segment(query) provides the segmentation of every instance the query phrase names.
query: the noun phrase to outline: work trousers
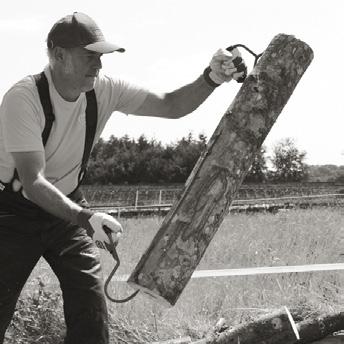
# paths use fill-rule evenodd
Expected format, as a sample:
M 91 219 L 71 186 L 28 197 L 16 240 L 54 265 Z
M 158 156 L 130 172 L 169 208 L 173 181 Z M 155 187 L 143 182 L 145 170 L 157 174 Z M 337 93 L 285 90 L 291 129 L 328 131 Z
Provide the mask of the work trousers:
M 19 295 L 29 275 L 39 259 L 43 257 L 49 264 L 59 280 L 63 296 L 66 331 L 65 344 L 108 344 L 108 323 L 106 303 L 104 298 L 101 274 L 99 253 L 92 241 L 87 235 L 85 230 L 52 216 L 40 220 L 36 219 L 29 219 L 12 215 L 0 216 L 0 344 L 3 343 L 5 332 L 11 321 Z

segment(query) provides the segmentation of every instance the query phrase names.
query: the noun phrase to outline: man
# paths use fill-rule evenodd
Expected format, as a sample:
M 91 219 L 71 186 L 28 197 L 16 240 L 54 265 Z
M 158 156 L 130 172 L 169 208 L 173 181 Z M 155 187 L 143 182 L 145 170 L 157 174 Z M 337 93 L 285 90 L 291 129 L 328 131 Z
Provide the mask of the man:
M 102 54 L 125 51 L 121 47 L 107 42 L 96 23 L 87 15 L 76 12 L 63 18 L 53 26 L 47 37 L 49 64 L 40 76 L 29 76 L 15 84 L 4 96 L 0 110 L 0 239 L 0 344 L 11 320 L 19 294 L 30 273 L 40 257 L 44 257 L 58 278 L 63 292 L 65 318 L 67 327 L 65 343 L 102 344 L 108 343 L 107 313 L 100 274 L 99 253 L 95 246 L 110 251 L 112 243 L 117 242 L 123 228 L 116 220 L 107 214 L 94 212 L 87 209 L 78 189 L 90 150 L 99 137 L 112 112 L 119 111 L 128 114 L 169 118 L 179 118 L 193 111 L 223 82 L 242 77 L 247 68 L 240 57 L 235 58 L 227 52 L 220 50 L 216 53 L 202 75 L 188 85 L 167 94 L 156 94 L 123 81 L 100 74 Z M 95 122 L 92 135 L 87 133 L 91 119 Z

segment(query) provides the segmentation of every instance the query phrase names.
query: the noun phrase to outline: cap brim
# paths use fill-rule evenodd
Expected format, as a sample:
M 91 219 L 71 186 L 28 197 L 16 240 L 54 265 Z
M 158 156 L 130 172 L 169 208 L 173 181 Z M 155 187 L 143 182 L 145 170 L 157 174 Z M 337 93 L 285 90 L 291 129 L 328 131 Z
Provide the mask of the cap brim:
M 99 41 L 101 42 L 97 42 L 84 46 L 85 49 L 103 54 L 112 53 L 116 51 L 117 52 L 123 52 L 126 50 L 125 49 L 117 45 L 104 41 Z

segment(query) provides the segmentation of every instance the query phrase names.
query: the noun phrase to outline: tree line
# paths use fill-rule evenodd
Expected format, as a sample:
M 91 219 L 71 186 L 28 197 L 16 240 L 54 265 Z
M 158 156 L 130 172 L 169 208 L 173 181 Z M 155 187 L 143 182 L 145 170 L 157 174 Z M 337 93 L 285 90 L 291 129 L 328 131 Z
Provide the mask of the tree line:
M 137 139 L 130 138 L 128 135 L 118 138 L 112 135 L 108 140 L 100 139 L 95 146 L 91 154 L 85 184 L 96 184 L 100 185 L 115 184 L 131 184 L 184 183 L 192 170 L 201 153 L 206 148 L 207 137 L 201 133 L 196 138 L 191 133 L 174 143 L 164 145 L 160 142 L 142 135 Z M 309 167 L 305 162 L 306 152 L 299 150 L 292 138 L 284 138 L 273 147 L 271 156 L 267 156 L 265 146 L 258 152 L 244 182 L 294 182 L 307 181 L 309 174 Z

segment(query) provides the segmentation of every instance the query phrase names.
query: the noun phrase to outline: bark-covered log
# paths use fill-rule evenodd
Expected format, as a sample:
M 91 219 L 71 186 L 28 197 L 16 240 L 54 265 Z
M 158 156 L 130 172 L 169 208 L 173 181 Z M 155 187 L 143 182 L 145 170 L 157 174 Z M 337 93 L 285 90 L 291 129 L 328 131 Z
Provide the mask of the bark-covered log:
M 256 66 L 246 79 L 232 103 L 223 117 L 187 181 L 181 197 L 166 216 L 160 229 L 128 280 L 129 284 L 168 305 L 174 305 L 186 285 L 225 216 L 234 197 L 250 167 L 257 152 L 292 93 L 298 82 L 313 58 L 313 52 L 307 44 L 289 35 L 279 34 L 271 42 Z
M 296 342 L 299 344 L 311 343 L 317 340 L 319 340 L 334 333 L 339 331 L 344 330 L 344 312 L 341 312 L 333 314 L 320 316 L 320 317 L 308 319 L 297 323 L 297 328 L 299 332 L 300 337 L 300 341 Z
M 329 336 L 322 339 L 321 340 L 312 342 L 312 344 L 344 344 L 344 335 L 337 335 L 333 336 Z
M 217 334 L 211 335 L 203 339 L 193 342 L 193 344 L 256 344 L 260 343 L 263 344 L 291 344 L 296 342 L 297 338 L 292 326 L 292 320 L 285 309 L 279 311 L 260 318 L 250 323 L 244 324 Z

